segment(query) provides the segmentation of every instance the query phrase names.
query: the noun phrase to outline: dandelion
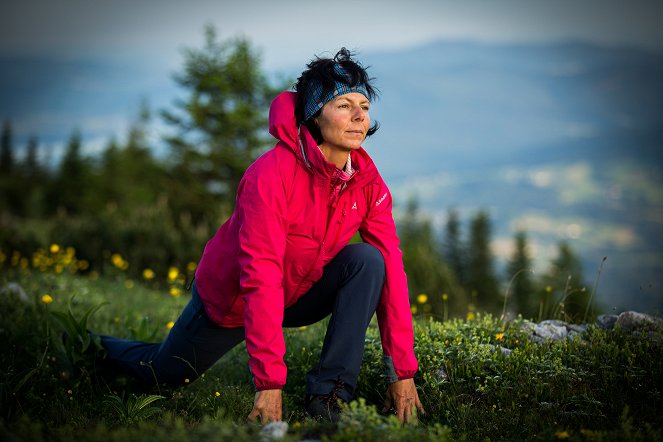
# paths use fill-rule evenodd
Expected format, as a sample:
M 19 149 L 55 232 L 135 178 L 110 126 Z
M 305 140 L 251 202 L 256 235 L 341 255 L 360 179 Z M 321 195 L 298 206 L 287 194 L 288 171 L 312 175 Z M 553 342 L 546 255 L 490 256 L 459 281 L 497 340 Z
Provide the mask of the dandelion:
M 442 296 L 443 301 L 447 301 L 448 299 L 448 295 L 447 293 L 443 293 Z
M 307 326 L 300 326 L 299 329 L 301 331 L 303 331 L 307 329 Z
M 120 268 L 123 266 L 124 261 L 121 255 L 116 253 L 111 255 L 111 262 L 115 267 Z
M 417 296 L 417 302 L 420 304 L 424 304 L 428 301 L 428 297 L 427 295 L 422 293 Z
M 132 289 L 134 287 L 134 283 L 133 280 L 129 279 L 126 279 L 124 283 L 125 288 L 130 289 Z
M 54 243 L 52 244 L 51 244 L 49 249 L 51 254 L 55 254 L 59 253 L 60 249 L 60 247 L 58 244 Z
M 189 273 L 193 273 L 196 269 L 197 267 L 197 263 L 192 261 L 187 264 L 187 270 Z
M 570 437 L 570 435 L 568 431 L 559 431 L 555 432 L 555 437 L 558 439 L 569 439 Z
M 411 309 L 412 314 L 416 314 L 417 312 L 417 306 L 412 306 Z
M 170 295 L 173 297 L 179 297 L 181 294 L 181 289 L 178 287 L 171 287 L 169 291 Z
M 186 384 L 190 383 L 190 379 L 189 378 L 185 378 L 184 383 Z
M 169 330 L 173 328 L 174 324 L 174 322 L 173 321 L 169 321 L 166 325 L 167 329 Z
M 548 285 L 548 286 L 545 287 L 545 291 L 548 295 L 549 294 L 552 292 L 552 287 Z
M 52 303 L 53 302 L 53 298 L 48 294 L 44 294 L 41 298 L 41 302 L 47 305 Z
M 66 392 L 70 395 L 74 394 L 72 393 L 74 392 L 70 389 Z
M 153 270 L 149 268 L 147 268 L 143 270 L 143 278 L 147 280 L 152 280 L 155 276 L 155 274 Z
M 173 267 L 171 266 L 168 271 L 168 281 L 173 282 L 176 280 L 179 274 L 179 270 L 175 267 Z
M 465 318 L 469 321 L 472 321 L 476 319 L 474 312 L 471 311 L 467 313 L 467 317 Z
M 219 391 L 216 391 L 215 394 L 216 397 L 220 397 L 220 395 L 221 395 Z
M 495 336 L 496 339 L 502 341 L 504 337 L 504 333 L 497 333 Z

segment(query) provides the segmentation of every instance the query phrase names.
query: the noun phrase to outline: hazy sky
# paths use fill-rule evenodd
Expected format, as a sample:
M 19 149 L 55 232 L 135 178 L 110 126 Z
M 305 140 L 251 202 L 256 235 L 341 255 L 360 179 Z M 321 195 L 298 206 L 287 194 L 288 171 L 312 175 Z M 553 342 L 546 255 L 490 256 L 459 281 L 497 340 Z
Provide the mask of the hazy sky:
M 134 57 L 169 66 L 177 65 L 181 59 L 179 50 L 184 46 L 199 46 L 202 40 L 202 30 L 206 23 L 215 24 L 222 38 L 242 33 L 263 51 L 263 60 L 268 68 L 279 68 L 301 64 L 322 51 L 335 51 L 342 45 L 359 50 L 401 47 L 443 38 L 503 42 L 573 39 L 612 44 L 634 45 L 659 50 L 663 49 L 663 2 L 656 0 L 617 1 L 613 0 L 536 0 L 392 1 L 244 0 L 238 1 L 182 0 L 4 0 L 0 9 L 0 54 L 54 55 L 60 57 L 76 57 L 96 56 L 125 59 Z

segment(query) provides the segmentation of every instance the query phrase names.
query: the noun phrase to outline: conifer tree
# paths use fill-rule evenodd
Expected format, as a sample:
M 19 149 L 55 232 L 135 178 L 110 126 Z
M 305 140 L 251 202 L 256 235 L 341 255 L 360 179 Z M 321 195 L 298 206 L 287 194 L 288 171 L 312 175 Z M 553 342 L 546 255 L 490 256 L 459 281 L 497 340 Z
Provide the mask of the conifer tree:
M 461 238 L 460 219 L 459 213 L 455 208 L 449 210 L 445 228 L 444 255 L 446 261 L 461 285 L 466 282 L 466 257 Z
M 213 26 L 207 26 L 205 34 L 205 46 L 201 49 L 186 49 L 184 67 L 175 79 L 188 93 L 188 97 L 176 103 L 177 112 L 163 111 L 164 118 L 178 133 L 166 139 L 171 148 L 173 163 L 169 192 L 172 202 L 178 205 L 176 212 L 188 211 L 197 219 L 206 215 L 210 208 L 225 205 L 228 209 L 233 206 L 237 187 L 245 170 L 261 151 L 271 144 L 267 129 L 267 113 L 269 104 L 278 91 L 270 87 L 260 68 L 259 56 L 244 37 L 219 42 Z
M 500 305 L 500 299 L 497 279 L 494 271 L 493 256 L 490 249 L 491 235 L 491 230 L 490 219 L 488 213 L 484 211 L 479 211 L 471 220 L 467 254 L 468 254 L 467 279 L 466 289 L 468 290 L 473 300 L 476 300 L 477 307 L 495 313 Z
M 533 263 L 528 248 L 527 234 L 523 231 L 518 231 L 514 237 L 515 247 L 514 252 L 507 266 L 506 280 L 510 282 L 509 286 L 508 301 L 515 310 L 515 312 L 521 314 L 526 318 L 532 318 L 536 313 L 536 295 L 535 285 L 533 279 Z
M 547 316 L 571 320 L 578 320 L 582 318 L 589 298 L 589 294 L 583 274 L 582 265 L 579 258 L 567 241 L 561 241 L 558 245 L 558 252 L 543 280 L 544 290 L 551 299 L 548 301 Z
M 3 125 L 2 133 L 0 136 L 0 176 L 7 177 L 13 172 L 14 166 L 14 158 L 12 140 L 12 130 L 9 121 L 5 121 Z

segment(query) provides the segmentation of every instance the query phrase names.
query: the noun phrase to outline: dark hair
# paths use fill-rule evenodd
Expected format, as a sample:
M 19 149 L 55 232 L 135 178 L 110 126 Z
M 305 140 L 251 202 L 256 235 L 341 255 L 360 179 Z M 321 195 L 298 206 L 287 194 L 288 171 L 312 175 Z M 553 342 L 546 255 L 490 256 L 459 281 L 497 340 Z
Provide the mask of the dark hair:
M 335 82 L 341 82 L 351 87 L 360 84 L 365 85 L 367 97 L 372 103 L 378 96 L 378 90 L 370 83 L 375 79 L 368 76 L 366 69 L 358 62 L 352 59 L 353 54 L 343 46 L 333 58 L 321 58 L 316 56 L 314 60 L 307 64 L 307 68 L 301 75 L 294 86 L 297 96 L 295 111 L 297 124 L 304 124 L 318 144 L 323 142 L 321 132 L 313 120 L 321 113 L 321 109 L 305 122 L 304 119 L 304 111 L 307 95 L 314 84 L 321 84 L 323 89 L 323 95 L 333 90 Z M 376 120 L 367 133 L 367 137 L 372 135 L 379 129 L 379 124 Z M 341 67 L 347 76 L 342 75 L 333 68 L 336 63 Z

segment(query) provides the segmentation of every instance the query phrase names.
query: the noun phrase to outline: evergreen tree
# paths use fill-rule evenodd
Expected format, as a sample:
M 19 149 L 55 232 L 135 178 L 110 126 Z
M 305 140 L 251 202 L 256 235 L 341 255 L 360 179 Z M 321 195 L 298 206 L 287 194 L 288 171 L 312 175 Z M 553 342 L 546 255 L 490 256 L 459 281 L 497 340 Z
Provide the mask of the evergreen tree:
M 479 211 L 471 221 L 467 255 L 468 255 L 467 280 L 466 288 L 469 292 L 473 300 L 475 300 L 479 308 L 495 313 L 500 305 L 500 299 L 497 279 L 494 272 L 493 256 L 490 249 L 491 233 L 490 219 L 488 213 L 484 211 Z
M 446 261 L 460 283 L 464 284 L 466 280 L 466 259 L 463 246 L 461 239 L 460 222 L 460 217 L 458 211 L 454 209 L 449 209 L 445 231 L 446 233 L 444 245 L 444 255 Z
M 65 153 L 60 164 L 56 179 L 53 188 L 53 194 L 50 200 L 55 209 L 64 210 L 70 214 L 76 214 L 82 212 L 85 206 L 85 193 L 88 189 L 90 183 L 89 178 L 90 173 L 89 166 L 86 162 L 81 153 L 81 134 L 76 130 L 72 132 L 68 142 Z
M 37 218 L 45 215 L 44 200 L 45 191 L 48 184 L 48 178 L 42 169 L 38 159 L 38 152 L 39 144 L 36 136 L 31 136 L 28 141 L 26 156 L 21 166 L 22 172 L 23 189 L 25 197 L 23 205 L 22 215 L 31 218 Z
M 172 180 L 169 189 L 172 202 L 177 205 L 177 212 L 187 211 L 197 218 L 204 217 L 211 207 L 218 207 L 223 204 L 229 209 L 233 205 L 238 184 L 246 168 L 270 142 L 267 129 L 267 109 L 277 90 L 271 88 L 261 71 L 259 57 L 246 39 L 238 38 L 226 41 L 218 41 L 213 26 L 206 27 L 204 49 L 186 49 L 184 68 L 176 77 L 177 83 L 189 92 L 188 98 L 176 104 L 179 112 L 163 112 L 164 119 L 178 131 L 175 135 L 167 138 L 172 153 L 174 165 L 171 171 Z
M 408 201 L 405 216 L 399 223 L 399 236 L 403 253 L 404 264 L 408 279 L 408 284 L 412 305 L 417 307 L 416 313 L 431 314 L 440 319 L 453 315 L 462 314 L 466 304 L 464 292 L 455 279 L 453 274 L 443 259 L 441 251 L 436 245 L 438 244 L 431 221 L 418 213 L 418 204 L 416 198 L 412 197 Z M 425 294 L 426 302 L 420 303 L 423 298 L 418 298 L 419 294 Z M 447 302 L 442 299 L 442 294 L 447 294 Z M 445 304 L 448 310 L 445 313 Z
M 526 318 L 532 318 L 536 313 L 536 298 L 535 285 L 533 279 L 533 263 L 528 250 L 527 234 L 523 231 L 516 233 L 514 240 L 515 242 L 515 249 L 507 267 L 507 281 L 510 281 L 509 288 L 508 301 L 515 309 L 516 313 L 520 313 Z
M 546 301 L 547 306 L 546 310 L 547 316 L 556 318 L 560 317 L 571 320 L 581 320 L 585 311 L 590 294 L 584 279 L 581 262 L 568 242 L 563 241 L 558 244 L 558 252 L 543 280 L 544 290 L 550 299 Z
M 13 172 L 14 166 L 14 158 L 12 140 L 12 130 L 9 121 L 5 121 L 3 125 L 2 133 L 0 136 L 0 176 L 8 177 Z

